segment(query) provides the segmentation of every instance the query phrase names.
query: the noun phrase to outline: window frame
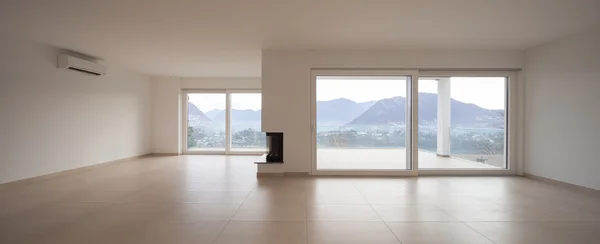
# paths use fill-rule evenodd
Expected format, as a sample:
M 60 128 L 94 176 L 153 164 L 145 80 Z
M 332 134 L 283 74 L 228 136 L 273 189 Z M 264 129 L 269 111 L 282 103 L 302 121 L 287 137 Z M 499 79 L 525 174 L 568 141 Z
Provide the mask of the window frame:
M 363 175 L 368 176 L 373 175 L 396 176 L 417 176 L 419 168 L 418 165 L 418 138 L 415 133 L 417 133 L 417 127 L 415 122 L 417 118 L 418 108 L 418 84 L 419 74 L 417 70 L 411 69 L 319 69 L 311 69 L 310 97 L 311 111 L 310 121 L 311 129 L 311 158 L 310 175 Z M 317 134 L 316 128 L 317 124 L 316 108 L 317 104 L 316 95 L 317 76 L 405 76 L 409 78 L 407 81 L 407 102 L 406 106 L 407 130 L 407 143 L 406 147 L 407 153 L 406 161 L 407 169 L 374 169 L 370 170 L 360 169 L 334 170 L 317 168 Z
M 262 155 L 266 153 L 266 150 L 246 151 L 241 151 L 231 150 L 232 141 L 231 118 L 231 94 L 249 93 L 250 94 L 262 94 L 261 89 L 182 89 L 181 96 L 182 97 L 180 106 L 182 112 L 180 117 L 181 123 L 181 136 L 182 154 L 187 155 Z M 187 141 L 188 115 L 188 101 L 187 99 L 189 94 L 212 94 L 224 94 L 226 107 L 225 108 L 226 113 L 225 118 L 225 130 L 226 134 L 225 139 L 225 150 L 189 150 Z
M 519 84 L 517 78 L 517 73 L 514 71 L 446 71 L 423 70 L 419 71 L 420 77 L 426 78 L 429 77 L 506 77 L 505 86 L 505 119 L 504 123 L 505 129 L 505 138 L 504 142 L 505 158 L 505 162 L 506 168 L 490 169 L 479 169 L 475 168 L 463 169 L 450 168 L 444 169 L 439 169 L 435 168 L 429 169 L 425 168 L 419 169 L 419 175 L 514 175 L 518 173 L 517 154 L 517 130 L 516 132 L 518 122 L 515 115 L 518 111 L 517 103 L 518 99 L 517 97 L 518 93 L 517 88 Z
M 518 150 L 518 146 L 523 144 L 523 138 L 517 134 L 517 129 L 522 127 L 523 109 L 518 107 L 518 102 L 523 100 L 522 95 L 523 83 L 519 82 L 517 70 L 447 70 L 425 69 L 407 69 L 397 68 L 384 69 L 354 68 L 350 69 L 328 68 L 311 68 L 310 73 L 310 104 L 311 152 L 310 175 L 354 175 L 377 176 L 401 176 L 438 175 L 451 176 L 455 175 L 476 176 L 517 175 L 523 170 L 520 162 L 523 158 L 520 154 L 523 150 Z M 412 161 L 412 169 L 408 170 L 348 170 L 344 171 L 334 170 L 318 170 L 316 152 L 317 148 L 316 141 L 316 76 L 337 76 L 348 76 L 403 75 L 412 77 L 410 84 L 411 105 L 411 142 L 410 157 Z M 443 169 L 420 169 L 418 155 L 418 91 L 419 77 L 506 77 L 505 90 L 505 154 L 506 168 L 490 169 L 457 169 L 453 168 Z

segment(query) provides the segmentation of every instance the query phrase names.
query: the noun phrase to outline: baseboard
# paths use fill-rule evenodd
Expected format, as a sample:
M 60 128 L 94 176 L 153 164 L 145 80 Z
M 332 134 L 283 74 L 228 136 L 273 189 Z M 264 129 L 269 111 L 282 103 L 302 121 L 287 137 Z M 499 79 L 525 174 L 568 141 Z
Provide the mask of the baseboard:
M 284 173 L 271 173 L 257 172 L 257 177 L 283 177 L 284 175 Z
M 586 187 L 561 181 L 548 178 L 531 174 L 527 173 L 524 173 L 523 176 L 530 179 L 535 180 L 546 183 L 556 185 L 567 188 L 574 189 L 587 192 L 590 193 L 600 196 L 600 190 Z
M 149 154 L 144 154 L 126 158 L 105 162 L 77 168 L 66 170 L 48 174 L 41 175 L 14 181 L 3 183 L 0 184 L 0 189 L 2 189 L 13 185 L 20 184 L 28 184 L 48 179 L 71 173 L 83 171 L 88 170 L 102 166 L 106 166 L 106 165 L 124 162 L 145 157 L 152 155 L 151 153 L 147 153 Z
M 306 177 L 310 175 L 308 172 L 286 172 L 285 171 L 284 176 L 293 177 Z
M 309 176 L 309 173 L 307 172 L 286 172 L 280 173 L 282 172 L 273 173 L 257 172 L 257 177 L 305 177 Z
M 181 154 L 177 153 L 153 153 L 149 154 L 149 156 L 178 156 Z

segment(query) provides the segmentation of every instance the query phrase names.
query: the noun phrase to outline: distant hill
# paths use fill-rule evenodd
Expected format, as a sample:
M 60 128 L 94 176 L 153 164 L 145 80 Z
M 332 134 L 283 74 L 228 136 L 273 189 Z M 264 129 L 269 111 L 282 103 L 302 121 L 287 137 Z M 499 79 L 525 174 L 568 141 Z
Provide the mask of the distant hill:
M 365 111 L 370 108 L 370 107 L 376 103 L 378 102 L 376 101 L 366 101 L 368 102 L 364 102 L 358 103 Z
M 372 125 L 393 123 L 403 121 L 405 120 L 405 98 L 401 97 L 395 97 L 379 100 L 368 109 L 359 116 L 353 119 L 348 125 Z
M 232 109 L 231 116 L 231 118 L 232 122 L 241 121 L 260 121 L 261 119 L 261 110 L 254 110 L 248 109 L 244 110 Z M 214 121 L 225 121 L 225 117 L 226 115 L 224 110 L 219 110 L 215 115 L 213 118 Z M 216 110 L 213 110 L 209 112 L 212 112 Z
M 380 100 L 363 113 L 347 124 L 350 125 L 376 125 L 394 123 L 401 123 L 405 122 L 406 99 L 403 97 L 395 97 Z M 456 125 L 460 124 L 464 125 L 485 124 L 494 124 L 501 123 L 503 119 L 501 115 L 501 110 L 491 110 L 483 108 L 473 104 L 464 103 L 451 98 L 451 124 Z M 428 93 L 419 93 L 419 122 L 437 120 L 437 95 Z
M 218 114 L 224 111 L 225 110 L 216 109 L 212 109 L 214 110 L 211 110 L 205 113 L 205 115 L 211 119 L 211 120 L 215 118 Z
M 394 97 L 375 101 L 371 101 L 358 103 L 346 98 L 342 98 L 326 101 L 317 101 L 317 119 L 320 126 L 368 125 L 397 124 L 405 122 L 405 115 L 406 101 L 405 97 Z M 482 108 L 476 105 L 462 102 L 452 99 L 451 102 L 451 125 L 474 125 L 479 124 L 485 126 L 502 124 L 504 118 L 501 114 L 501 110 L 493 110 Z M 425 93 L 419 93 L 419 122 L 433 122 L 437 120 L 437 94 Z M 194 105 L 190 103 L 189 108 L 190 115 L 197 116 L 196 123 L 203 123 L 208 122 L 216 124 L 225 124 L 225 111 L 216 109 L 203 113 Z M 243 110 L 233 109 L 231 115 L 232 123 L 239 124 L 244 124 L 247 122 L 261 121 L 261 110 Z
M 317 101 L 317 118 L 318 122 L 322 125 L 343 125 L 351 121 L 358 116 L 363 113 L 366 109 L 364 105 L 361 105 L 351 100 L 344 98 L 337 99 L 326 101 Z
M 191 118 L 192 116 L 196 118 L 200 121 L 210 122 L 212 120 L 207 116 L 195 105 L 189 102 L 188 103 L 188 114 Z

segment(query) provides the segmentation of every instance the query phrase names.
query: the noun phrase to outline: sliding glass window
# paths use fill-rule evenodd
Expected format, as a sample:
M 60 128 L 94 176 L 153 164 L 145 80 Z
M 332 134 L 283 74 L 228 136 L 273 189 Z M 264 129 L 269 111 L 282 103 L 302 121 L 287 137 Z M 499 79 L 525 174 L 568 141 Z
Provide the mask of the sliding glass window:
M 450 77 L 421 77 L 419 81 L 419 101 L 418 108 L 419 119 L 418 123 L 419 167 L 423 169 L 504 169 L 508 168 L 506 154 L 507 150 L 507 131 L 508 77 L 465 77 L 454 76 Z
M 261 95 L 259 91 L 206 90 L 208 91 L 184 91 L 184 96 L 183 125 L 186 129 L 182 130 L 184 149 L 184 153 L 213 154 L 260 154 L 266 151 L 266 142 L 265 135 L 261 131 Z

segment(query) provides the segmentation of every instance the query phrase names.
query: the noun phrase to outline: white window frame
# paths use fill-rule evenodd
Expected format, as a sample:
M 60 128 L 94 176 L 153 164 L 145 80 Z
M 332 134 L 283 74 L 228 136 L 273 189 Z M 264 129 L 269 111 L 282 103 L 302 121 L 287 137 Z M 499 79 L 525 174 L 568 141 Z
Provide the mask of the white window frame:
M 467 71 L 469 70 L 451 71 L 420 69 L 409 70 L 405 69 L 337 69 L 315 68 L 310 71 L 311 80 L 310 91 L 311 116 L 310 120 L 311 130 L 311 175 L 361 175 L 374 176 L 378 175 L 403 176 L 434 175 L 456 175 L 479 176 L 510 175 L 515 175 L 520 172 L 521 165 L 516 161 L 522 158 L 518 154 L 518 145 L 522 145 L 522 138 L 517 135 L 517 128 L 522 126 L 522 112 L 518 105 L 518 101 L 522 101 L 520 90 L 523 85 L 518 79 L 517 71 L 513 70 Z M 316 76 L 337 76 L 412 76 L 411 82 L 407 86 L 411 99 L 407 99 L 410 112 L 410 138 L 411 143 L 407 158 L 412 166 L 410 170 L 327 170 L 317 170 L 316 119 Z M 451 168 L 443 169 L 420 169 L 418 157 L 418 91 L 419 77 L 506 77 L 505 100 L 505 159 L 507 168 L 489 169 L 455 169 Z
M 516 114 L 518 110 L 517 101 L 517 89 L 519 85 L 516 72 L 512 71 L 444 71 L 423 70 L 419 71 L 419 76 L 424 78 L 431 77 L 506 77 L 505 90 L 505 148 L 505 158 L 506 168 L 488 169 L 480 169 L 476 168 L 462 169 L 451 168 L 443 169 L 427 169 L 425 168 L 419 169 L 419 175 L 513 175 L 517 174 L 517 152 L 516 147 L 518 143 L 516 130 L 518 123 Z
M 255 89 L 183 89 L 182 92 L 181 106 L 182 110 L 181 117 L 181 135 L 182 154 L 193 155 L 263 155 L 267 150 L 245 151 L 239 151 L 231 150 L 231 94 L 249 93 L 254 94 L 261 94 L 261 90 Z M 225 150 L 189 150 L 187 145 L 188 111 L 188 95 L 191 94 L 225 94 L 226 114 L 225 131 L 226 131 L 225 146 Z
M 417 124 L 418 102 L 418 74 L 417 70 L 397 69 L 311 69 L 311 94 L 310 98 L 311 110 L 311 116 L 310 120 L 311 126 L 311 175 L 380 175 L 403 176 L 417 176 L 419 168 L 418 165 L 418 143 L 416 135 L 417 131 L 417 126 L 412 126 Z M 385 170 L 377 169 L 369 170 L 361 169 L 355 170 L 351 169 L 345 170 L 340 170 L 318 169 L 317 167 L 316 118 L 316 88 L 317 76 L 405 76 L 411 78 L 407 82 L 407 100 L 406 107 L 407 119 L 406 123 L 407 141 L 406 147 L 407 153 L 406 162 L 409 169 L 393 169 Z

